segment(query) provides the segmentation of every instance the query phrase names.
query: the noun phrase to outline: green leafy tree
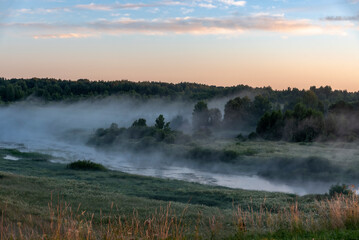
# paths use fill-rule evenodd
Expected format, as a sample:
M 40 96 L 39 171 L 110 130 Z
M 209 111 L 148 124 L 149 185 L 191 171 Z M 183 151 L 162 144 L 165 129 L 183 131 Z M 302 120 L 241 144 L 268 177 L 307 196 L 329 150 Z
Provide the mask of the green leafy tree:
M 265 113 L 271 110 L 272 109 L 272 105 L 268 98 L 265 97 L 261 95 L 259 95 L 255 97 L 253 103 L 253 113 L 257 116 L 255 117 L 259 118 Z
M 236 98 L 231 100 L 226 103 L 224 113 L 224 122 L 226 127 L 229 128 L 234 128 L 238 129 L 245 128 L 248 124 L 253 122 L 253 106 L 251 101 L 248 97 L 244 97 L 242 98 L 238 97 Z
M 141 118 L 133 122 L 132 127 L 145 127 L 147 126 L 146 121 L 146 119 Z
M 282 139 L 290 141 L 301 142 L 309 142 L 314 140 L 320 136 L 324 131 L 324 118 L 322 113 L 318 111 L 314 110 L 310 108 L 306 108 L 304 104 L 300 103 L 295 106 L 294 111 L 287 110 L 283 116 L 282 112 L 280 110 L 269 113 L 264 114 L 258 123 L 256 131 L 257 131 L 258 135 L 266 139 L 274 140 L 278 140 Z
M 278 111 L 274 111 L 271 113 L 265 113 L 262 118 L 258 122 L 256 131 L 258 135 L 266 139 L 274 140 L 278 140 L 282 139 L 283 133 L 284 122 L 284 118 L 282 113 L 279 109 Z
M 5 100 L 8 101 L 14 101 L 15 99 L 15 90 L 13 86 L 13 85 L 10 84 L 6 86 L 5 91 Z
M 193 121 L 192 121 L 194 129 L 199 129 L 204 127 L 208 127 L 209 113 L 208 106 L 206 105 L 208 104 L 203 101 L 199 101 L 194 107 L 193 114 L 192 112 Z
M 222 117 L 221 111 L 217 108 L 212 108 L 214 109 L 209 109 L 208 114 L 209 115 L 208 124 L 210 127 L 214 127 L 216 128 L 220 127 L 221 123 Z
M 159 129 L 163 129 L 165 125 L 165 119 L 163 115 L 161 114 L 155 121 L 155 127 Z
M 170 122 L 165 123 L 165 119 L 162 114 L 155 120 L 155 126 L 157 129 L 164 130 L 166 132 L 167 132 L 171 131 L 170 124 Z

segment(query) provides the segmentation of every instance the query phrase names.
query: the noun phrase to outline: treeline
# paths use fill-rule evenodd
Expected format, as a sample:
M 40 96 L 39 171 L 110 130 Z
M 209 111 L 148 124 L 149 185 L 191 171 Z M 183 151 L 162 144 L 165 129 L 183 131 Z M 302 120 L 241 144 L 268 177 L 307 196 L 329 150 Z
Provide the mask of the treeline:
M 232 96 L 243 92 L 250 96 L 261 95 L 265 97 L 272 103 L 281 105 L 289 109 L 294 107 L 300 98 L 307 94 L 307 91 L 295 88 L 278 91 L 274 90 L 269 87 L 257 88 L 253 88 L 246 85 L 241 85 L 229 87 L 221 87 L 192 83 L 180 83 L 176 84 L 157 82 L 133 82 L 125 80 L 117 81 L 90 81 L 86 79 L 80 79 L 76 81 L 51 79 L 47 78 L 15 79 L 10 79 L 0 78 L 0 101 L 8 103 L 25 99 L 30 96 L 34 96 L 49 101 L 58 101 L 70 99 L 81 99 L 93 97 L 104 97 L 112 95 L 127 95 L 145 99 L 156 97 L 166 98 L 174 100 L 188 100 L 195 101 Z M 352 93 L 347 91 L 333 90 L 329 86 L 317 88 L 312 86 L 310 89 L 323 104 L 323 108 L 327 108 L 332 104 L 342 100 L 348 102 L 359 101 L 359 92 Z
M 320 139 L 328 140 L 341 139 L 349 141 L 359 138 L 359 127 L 356 120 L 359 116 L 359 92 L 352 92 L 333 90 L 329 86 L 317 88 L 312 86 L 309 90 L 289 89 L 279 91 L 273 90 L 269 87 L 255 88 L 244 85 L 229 87 L 220 87 L 191 83 L 180 83 L 176 84 L 156 82 L 131 82 L 126 80 L 116 81 L 92 81 L 81 79 L 76 81 L 34 78 L 30 79 L 8 79 L 0 78 L 0 103 L 10 103 L 22 100 L 32 96 L 48 101 L 76 100 L 95 97 L 118 96 L 124 95 L 142 99 L 157 98 L 164 98 L 170 100 L 181 100 L 197 102 L 193 109 L 192 124 L 185 118 L 181 116 L 171 120 L 171 128 L 175 130 L 193 129 L 195 134 L 207 136 L 214 131 L 230 131 L 255 132 L 250 136 L 273 140 L 300 141 L 312 141 Z M 219 109 L 209 109 L 206 102 L 217 97 L 234 97 L 225 104 L 223 115 Z M 235 97 L 239 95 L 247 96 L 249 97 Z
M 201 132 L 208 136 L 214 131 L 240 131 L 243 133 L 248 133 L 255 130 L 247 136 L 251 139 L 256 138 L 260 138 L 268 140 L 280 140 L 296 142 L 311 142 L 316 140 L 323 141 L 333 140 L 352 141 L 359 139 L 359 124 L 357 120 L 359 117 L 359 101 L 353 102 L 346 102 L 342 100 L 328 106 L 322 102 L 313 90 L 308 90 L 299 98 L 286 105 L 279 105 L 270 101 L 268 97 L 261 95 L 256 96 L 252 100 L 247 97 L 239 97 L 229 100 L 225 105 L 223 118 L 219 109 L 208 109 L 207 104 L 203 101 L 199 101 L 195 106 L 193 112 L 192 124 L 193 130 Z M 244 139 L 243 135 L 239 135 L 239 138 Z
M 209 109 L 206 103 L 201 101 L 196 104 L 193 111 L 192 125 L 181 116 L 177 116 L 167 123 L 163 115 L 159 115 L 153 126 L 148 126 L 146 119 L 141 118 L 134 121 L 129 128 L 119 127 L 115 122 L 108 129 L 98 128 L 89 139 L 88 144 L 94 146 L 102 148 L 109 148 L 130 149 L 138 151 L 158 149 L 162 146 L 169 144 L 191 145 L 192 140 L 200 138 L 207 138 L 214 132 L 245 130 L 249 133 L 254 125 L 255 132 L 249 134 L 247 138 L 241 135 L 237 138 L 241 140 L 260 138 L 267 140 L 301 142 L 323 141 L 334 140 L 354 141 L 359 139 L 359 124 L 357 120 L 359 116 L 359 102 L 353 103 L 339 102 L 330 106 L 326 114 L 322 111 L 320 102 L 307 104 L 300 102 L 296 104 L 293 110 L 274 110 L 268 100 L 262 96 L 256 96 L 254 100 L 250 100 L 246 97 L 242 98 L 238 97 L 227 102 L 223 119 L 219 109 Z M 193 148 L 185 157 L 187 158 L 201 160 L 200 156 L 221 156 L 222 161 L 231 161 L 236 158 L 238 154 L 228 151 L 221 152 L 211 151 L 207 149 Z M 191 134 L 187 135 L 180 130 L 184 125 L 192 129 Z
M 194 106 L 192 123 L 194 130 L 208 129 L 213 130 L 237 130 L 246 132 L 251 131 L 257 128 L 260 134 L 263 123 L 264 125 L 268 119 L 275 117 L 279 114 L 282 118 L 282 111 L 286 112 L 286 116 L 309 114 L 312 115 L 316 114 L 321 115 L 325 114 L 331 106 L 326 106 L 319 98 L 313 90 L 309 90 L 304 92 L 296 98 L 288 100 L 287 104 L 280 104 L 271 100 L 269 95 L 258 95 L 251 99 L 247 96 L 243 97 L 237 97 L 228 101 L 224 107 L 224 113 L 223 118 L 219 109 L 209 109 L 205 101 L 200 101 Z M 302 113 L 306 111 L 307 108 L 309 113 Z
M 282 140 L 298 142 L 311 142 L 316 140 L 321 141 L 334 141 L 338 140 L 347 141 L 355 141 L 359 139 L 359 124 L 357 120 L 359 119 L 359 102 L 348 103 L 344 101 L 340 101 L 335 104 L 331 105 L 326 113 L 306 106 L 304 104 L 300 103 L 295 106 L 294 110 L 287 110 L 284 112 L 280 110 L 276 111 L 268 112 L 262 117 L 258 123 L 256 130 L 258 136 L 268 140 Z
M 125 80 L 117 81 L 90 81 L 86 79 L 80 79 L 76 81 L 64 80 L 31 78 L 33 79 L 8 79 L 0 78 L 0 100 L 4 102 L 12 102 L 25 99 L 30 96 L 38 97 L 48 101 L 58 101 L 68 99 L 76 99 L 102 96 L 104 97 L 112 95 L 127 95 L 145 99 L 153 97 L 164 97 L 175 100 L 179 99 L 200 100 L 226 96 L 243 91 L 249 91 L 253 90 L 250 86 L 240 85 L 233 87 L 220 87 L 191 83 L 180 83 L 176 84 L 157 82 L 133 82 Z

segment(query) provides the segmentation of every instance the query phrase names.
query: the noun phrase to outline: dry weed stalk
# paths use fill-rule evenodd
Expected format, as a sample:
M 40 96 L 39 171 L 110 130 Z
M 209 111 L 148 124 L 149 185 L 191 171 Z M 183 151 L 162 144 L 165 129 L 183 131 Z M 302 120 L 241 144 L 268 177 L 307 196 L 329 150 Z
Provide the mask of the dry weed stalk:
M 6 216 L 6 208 L 1 211 L 0 226 L 0 240 L 11 239 L 69 239 L 73 240 L 82 239 L 104 239 L 108 240 L 123 239 L 183 239 L 190 236 L 196 239 L 207 238 L 215 239 L 223 228 L 224 218 L 220 213 L 208 218 L 208 222 L 203 221 L 202 213 L 198 213 L 196 223 L 193 227 L 185 217 L 187 208 L 178 216 L 169 203 L 166 207 L 161 207 L 150 216 L 146 218 L 141 218 L 135 209 L 131 216 L 126 217 L 112 213 L 113 204 L 110 213 L 106 216 L 100 213 L 100 223 L 94 224 L 95 215 L 80 210 L 80 206 L 75 210 L 67 203 L 58 202 L 55 206 L 52 201 L 48 205 L 49 219 L 35 219 L 31 216 L 22 222 L 9 220 Z M 256 211 L 250 206 L 248 210 L 244 210 L 238 206 L 233 214 L 235 229 L 239 237 L 251 232 L 260 233 L 283 231 L 296 233 L 306 231 L 310 232 L 337 229 L 359 229 L 359 200 L 357 195 L 345 196 L 341 195 L 330 199 L 316 202 L 316 207 L 310 212 L 301 212 L 297 202 L 289 207 L 275 210 L 266 208 L 264 204 Z

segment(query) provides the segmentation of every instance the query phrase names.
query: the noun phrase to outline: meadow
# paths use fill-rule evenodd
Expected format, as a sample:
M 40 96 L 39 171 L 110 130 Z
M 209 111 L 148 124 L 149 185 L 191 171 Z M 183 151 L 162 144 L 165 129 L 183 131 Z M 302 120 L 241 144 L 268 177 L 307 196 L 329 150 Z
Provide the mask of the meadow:
M 26 153 L 13 149 L 0 149 L 0 163 L 2 167 L 0 175 L 1 239 L 171 239 L 356 239 L 359 235 L 358 227 L 359 221 L 359 201 L 356 195 L 346 196 L 313 195 L 299 196 L 292 194 L 244 190 L 204 185 L 182 181 L 133 175 L 101 168 L 73 170 L 68 165 L 51 162 L 52 156 L 38 153 Z M 9 156 L 14 158 L 9 161 Z

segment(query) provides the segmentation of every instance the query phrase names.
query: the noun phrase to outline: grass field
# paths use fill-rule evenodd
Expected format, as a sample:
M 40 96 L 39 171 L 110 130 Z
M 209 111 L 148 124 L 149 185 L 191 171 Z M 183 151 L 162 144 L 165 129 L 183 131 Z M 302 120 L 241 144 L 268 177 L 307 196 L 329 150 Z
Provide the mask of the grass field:
M 133 175 L 111 170 L 87 171 L 69 169 L 65 164 L 50 163 L 51 156 L 37 153 L 24 153 L 11 149 L 0 149 L 0 177 L 1 239 L 15 238 L 24 239 L 43 237 L 49 239 L 97 239 L 184 239 L 318 239 L 355 239 L 359 237 L 358 227 L 359 220 L 358 199 L 341 198 L 329 200 L 324 195 L 313 195 L 300 197 L 292 194 L 250 191 L 202 185 L 194 183 Z M 15 158 L 9 160 L 9 155 Z

